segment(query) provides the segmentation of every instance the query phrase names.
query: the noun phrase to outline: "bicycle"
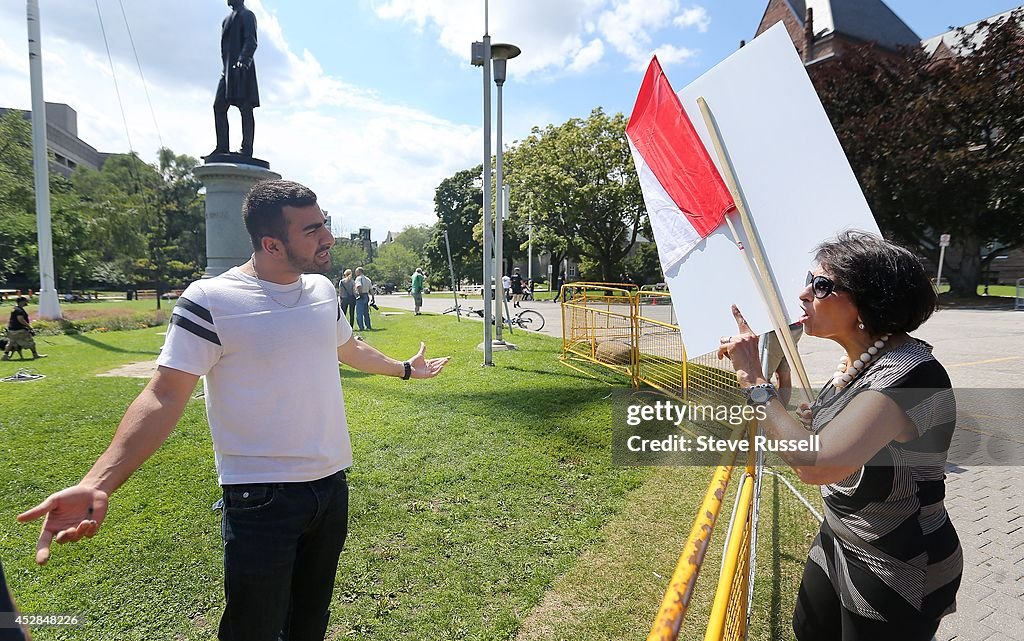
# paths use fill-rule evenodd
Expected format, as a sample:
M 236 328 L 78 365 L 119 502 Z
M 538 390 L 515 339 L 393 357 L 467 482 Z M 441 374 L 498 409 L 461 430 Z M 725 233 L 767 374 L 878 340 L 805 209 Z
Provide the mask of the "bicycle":
M 446 309 L 441 312 L 443 314 L 448 314 L 456 312 L 460 314 L 470 315 L 474 315 L 483 319 L 484 313 L 483 309 L 478 310 L 471 307 L 465 309 L 460 305 L 456 305 Z
M 540 331 L 543 329 L 545 322 L 544 316 L 535 310 L 527 309 L 523 309 L 512 317 L 505 319 L 507 324 L 511 327 L 513 325 L 525 330 L 534 331 Z
M 505 318 L 505 323 L 510 329 L 514 326 L 524 330 L 535 331 L 541 331 L 545 324 L 545 320 L 542 314 L 534 310 L 528 309 L 523 309 L 510 318 Z M 441 314 L 449 314 L 457 311 L 462 314 L 475 316 L 480 318 L 484 318 L 484 310 L 471 307 L 464 309 L 460 306 L 456 305 L 443 310 Z

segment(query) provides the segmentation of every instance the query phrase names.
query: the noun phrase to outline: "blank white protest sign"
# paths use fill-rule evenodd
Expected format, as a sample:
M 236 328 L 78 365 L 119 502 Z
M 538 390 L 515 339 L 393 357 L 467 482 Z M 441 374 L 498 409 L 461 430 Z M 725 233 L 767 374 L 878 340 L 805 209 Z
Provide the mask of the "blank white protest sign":
M 714 115 L 779 291 L 790 323 L 801 316 L 799 293 L 804 289 L 807 271 L 812 267 L 814 247 L 844 230 L 855 229 L 880 233 L 853 172 L 784 26 L 778 23 L 679 92 L 681 103 L 715 163 L 720 165 L 696 100 L 703 96 Z M 723 224 L 681 261 L 664 269 L 688 358 L 716 350 L 721 336 L 737 332 L 730 307 L 735 302 L 757 334 L 773 329 L 769 315 L 727 225 Z M 749 246 L 735 212 L 730 214 L 745 246 Z M 658 242 L 659 228 L 653 228 Z

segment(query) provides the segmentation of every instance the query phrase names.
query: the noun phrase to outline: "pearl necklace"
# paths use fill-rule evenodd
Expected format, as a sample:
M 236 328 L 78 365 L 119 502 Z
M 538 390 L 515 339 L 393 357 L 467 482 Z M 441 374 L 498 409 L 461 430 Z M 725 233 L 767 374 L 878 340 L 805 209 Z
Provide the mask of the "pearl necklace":
M 865 369 L 867 365 L 885 346 L 891 335 L 885 334 L 868 347 L 866 352 L 862 353 L 858 359 L 848 366 L 848 358 L 845 354 L 840 361 L 838 368 L 832 379 L 833 386 L 840 389 L 844 388 Z
M 301 300 L 302 300 L 304 289 L 301 282 L 301 275 L 300 277 L 299 294 L 294 303 L 290 305 L 281 302 L 275 297 L 264 287 L 263 282 L 258 273 L 255 263 L 255 259 L 253 255 L 251 262 L 253 273 L 262 292 L 273 301 L 282 307 L 289 308 L 289 309 L 297 307 Z

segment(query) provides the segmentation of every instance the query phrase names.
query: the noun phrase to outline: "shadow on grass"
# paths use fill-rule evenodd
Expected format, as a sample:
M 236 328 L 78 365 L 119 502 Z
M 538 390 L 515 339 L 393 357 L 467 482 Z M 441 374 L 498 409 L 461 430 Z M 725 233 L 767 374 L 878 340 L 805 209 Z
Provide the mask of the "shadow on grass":
M 595 373 L 583 372 L 578 369 L 563 365 L 564 371 L 552 372 L 548 369 L 523 367 L 512 365 L 501 365 L 502 369 L 533 374 L 549 374 L 561 378 L 582 381 L 594 381 L 603 382 L 613 386 L 618 385 L 629 387 L 628 378 L 606 369 L 595 368 Z M 533 350 L 540 352 L 541 350 Z
M 525 399 L 511 388 L 505 393 L 496 393 L 482 390 L 459 394 L 459 398 L 466 401 L 469 407 L 487 406 L 494 416 L 514 417 L 517 428 L 543 439 L 557 438 L 563 442 L 587 449 L 608 449 L 610 456 L 611 406 L 610 391 L 601 390 L 587 391 L 571 385 L 554 385 L 550 386 L 531 386 L 530 397 Z M 607 423 L 600 421 L 595 423 L 562 419 L 571 414 L 578 407 L 591 412 L 595 403 L 599 403 L 606 398 Z
M 153 351 L 148 351 L 128 350 L 113 346 L 95 339 L 89 336 L 82 334 L 73 334 L 67 336 L 72 340 L 85 344 L 89 346 L 108 351 L 127 354 L 136 354 L 154 356 L 159 356 L 159 350 Z

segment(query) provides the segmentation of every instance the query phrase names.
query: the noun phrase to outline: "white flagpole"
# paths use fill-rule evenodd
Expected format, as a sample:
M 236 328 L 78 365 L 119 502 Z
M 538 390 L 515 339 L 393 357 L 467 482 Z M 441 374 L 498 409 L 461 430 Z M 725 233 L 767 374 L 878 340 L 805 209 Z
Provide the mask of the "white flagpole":
M 40 280 L 39 303 L 39 318 L 53 320 L 63 318 L 55 286 L 48 173 L 48 157 L 46 131 L 46 119 L 42 80 L 41 35 L 38 0 L 27 0 L 27 18 L 32 106 L 31 118 L 32 128 L 34 176 Z
M 726 216 L 730 229 L 746 260 L 753 279 L 769 311 L 773 326 L 787 360 L 798 375 L 806 401 L 813 404 L 810 381 L 788 327 L 780 293 L 777 288 L 744 199 L 730 158 L 713 115 L 704 98 L 700 96 L 697 101 L 720 162 L 724 178 L 734 200 L 740 220 L 748 241 L 749 247 L 742 245 L 731 221 Z M 765 372 L 767 378 L 773 373 Z

